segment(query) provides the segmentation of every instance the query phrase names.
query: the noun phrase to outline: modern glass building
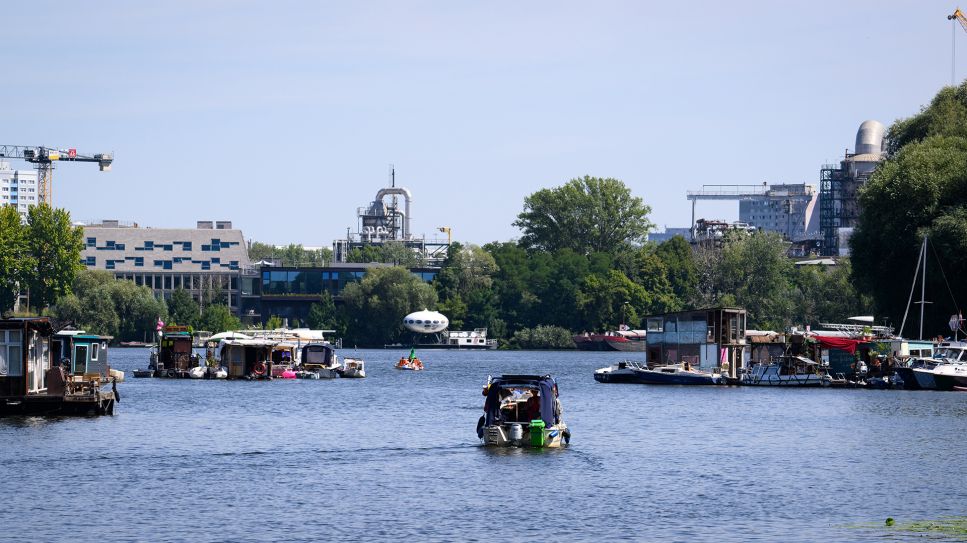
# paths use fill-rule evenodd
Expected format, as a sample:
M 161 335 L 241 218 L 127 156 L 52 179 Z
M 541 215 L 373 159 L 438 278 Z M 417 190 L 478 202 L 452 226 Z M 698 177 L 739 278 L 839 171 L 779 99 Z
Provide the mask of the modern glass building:
M 278 316 L 291 321 L 298 320 L 301 325 L 307 317 L 312 304 L 320 301 L 325 294 L 331 295 L 337 304 L 341 303 L 342 292 L 348 284 L 361 281 L 369 269 L 391 266 L 389 264 L 367 263 L 334 263 L 321 267 L 281 267 L 262 265 L 256 277 L 243 276 L 241 286 L 241 316 L 248 322 L 255 323 L 267 321 L 271 316 Z M 410 272 L 425 282 L 432 282 L 439 270 L 435 268 L 412 268 Z

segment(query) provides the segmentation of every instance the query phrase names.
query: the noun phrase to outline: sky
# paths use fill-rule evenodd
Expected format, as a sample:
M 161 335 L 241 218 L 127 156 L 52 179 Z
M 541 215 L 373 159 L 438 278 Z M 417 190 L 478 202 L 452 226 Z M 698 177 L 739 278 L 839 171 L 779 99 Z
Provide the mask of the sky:
M 437 227 L 450 226 L 455 240 L 479 244 L 516 239 L 521 232 L 512 225 L 528 194 L 586 175 L 618 178 L 651 207 L 650 220 L 660 227 L 687 227 L 692 209 L 684 194 L 705 184 L 818 183 L 819 169 L 853 148 L 857 127 L 867 118 L 889 123 L 914 114 L 951 80 L 951 39 L 956 35 L 956 79 L 967 78 L 967 33 L 946 19 L 956 3 L 912 0 L 693 2 L 599 1 L 458 2 L 446 1 L 275 2 L 14 2 L 2 10 L 5 82 L 0 88 L 0 144 L 73 147 L 83 154 L 114 152 L 113 171 L 101 174 L 93 164 L 61 164 L 54 173 L 53 205 L 67 208 L 75 221 L 118 219 L 153 227 L 192 228 L 198 220 L 230 220 L 250 239 L 267 243 L 325 246 L 357 226 L 356 211 L 389 184 L 389 167 L 395 165 L 397 185 L 412 190 L 412 232 L 438 237 Z M 739 203 L 698 203 L 697 217 L 736 220 Z

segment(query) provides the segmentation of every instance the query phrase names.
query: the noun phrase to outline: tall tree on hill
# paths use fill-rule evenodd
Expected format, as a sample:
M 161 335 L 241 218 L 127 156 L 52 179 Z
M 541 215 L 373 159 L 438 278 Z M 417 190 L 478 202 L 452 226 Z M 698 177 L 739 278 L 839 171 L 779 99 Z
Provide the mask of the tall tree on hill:
M 28 239 L 33 267 L 27 278 L 27 285 L 30 290 L 30 304 L 37 308 L 45 308 L 55 302 L 60 296 L 70 292 L 70 286 L 77 274 L 83 267 L 80 263 L 80 254 L 83 248 L 82 238 L 83 232 L 82 228 L 73 226 L 68 212 L 63 209 L 53 209 L 46 203 L 29 208 L 27 221 Z
M 27 230 L 21 222 L 21 217 L 15 206 L 0 206 L 0 316 L 12 308 L 26 277 L 26 272 L 32 268 L 28 242 Z
M 543 189 L 526 197 L 524 203 L 524 209 L 513 224 L 524 232 L 519 242 L 524 248 L 551 251 L 568 248 L 585 255 L 595 252 L 613 253 L 643 241 L 652 225 L 647 217 L 651 210 L 641 199 L 632 195 L 630 189 L 617 179 L 585 176 L 571 180 L 562 186 L 551 189 Z

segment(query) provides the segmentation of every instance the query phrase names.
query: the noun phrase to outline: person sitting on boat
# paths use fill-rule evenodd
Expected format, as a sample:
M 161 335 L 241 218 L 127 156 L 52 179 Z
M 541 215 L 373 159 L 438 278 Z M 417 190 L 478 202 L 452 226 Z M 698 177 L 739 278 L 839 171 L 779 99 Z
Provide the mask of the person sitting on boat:
M 559 424 L 561 422 L 561 418 L 563 411 L 561 403 L 559 400 L 559 394 L 556 382 L 553 387 L 554 395 L 554 402 L 553 409 L 555 421 L 555 424 Z
M 689 362 L 685 360 L 683 360 L 683 368 L 685 371 L 689 371 L 691 370 Z
M 537 390 L 533 390 L 530 397 L 528 399 L 525 404 L 525 411 L 528 421 L 540 418 L 540 402 Z

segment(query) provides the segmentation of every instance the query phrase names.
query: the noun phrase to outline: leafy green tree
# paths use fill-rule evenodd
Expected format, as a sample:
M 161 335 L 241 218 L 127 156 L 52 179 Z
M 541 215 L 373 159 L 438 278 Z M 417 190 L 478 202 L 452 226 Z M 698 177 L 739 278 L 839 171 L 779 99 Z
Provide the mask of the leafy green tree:
M 644 288 L 633 282 L 618 270 L 611 270 L 605 275 L 592 274 L 586 277 L 578 296 L 578 307 L 581 312 L 584 330 L 593 331 L 615 330 L 623 321 L 633 328 L 640 324 L 639 315 L 649 313 L 653 300 Z
M 674 294 L 682 304 L 694 298 L 698 282 L 698 273 L 692 248 L 683 236 L 675 236 L 657 246 L 655 253 L 664 265 L 666 270 L 666 276 Z
M 896 121 L 890 128 L 888 132 L 888 149 L 891 155 L 896 153 L 906 145 L 924 140 L 933 136 L 949 136 L 967 138 L 967 80 L 956 87 L 945 87 L 938 92 L 929 105 L 919 113 L 909 118 Z
M 524 248 L 552 251 L 569 248 L 581 254 L 589 254 L 594 252 L 611 253 L 643 241 L 652 225 L 647 217 L 651 210 L 640 198 L 632 196 L 630 189 L 617 179 L 586 177 L 571 180 L 563 186 L 551 189 L 543 189 L 526 197 L 524 203 L 524 209 L 513 224 L 524 232 L 519 242 Z
M 115 280 L 109 290 L 116 314 L 121 318 L 116 336 L 120 340 L 143 340 L 146 332 L 154 330 L 158 318 L 164 316 L 167 311 L 165 303 L 155 297 L 151 289 L 144 286 L 139 286 L 130 281 L 122 280 Z
M 27 222 L 28 242 L 34 268 L 27 276 L 27 285 L 30 290 L 30 303 L 36 308 L 45 308 L 53 303 L 61 296 L 69 292 L 71 284 L 77 274 L 83 267 L 80 263 L 80 254 L 83 248 L 82 238 L 83 232 L 82 228 L 73 226 L 68 212 L 62 209 L 54 209 L 45 203 L 29 208 Z
M 102 271 L 82 270 L 75 279 L 72 286 L 72 293 L 61 297 L 51 309 L 52 314 L 61 319 L 74 322 L 77 326 L 89 332 L 113 336 L 117 341 L 142 340 L 154 333 L 156 318 L 167 320 L 167 308 L 163 302 L 155 298 L 150 288 L 136 285 L 132 282 L 123 280 L 116 280 L 110 272 Z
M 817 327 L 824 322 L 843 322 L 848 316 L 869 314 L 871 310 L 871 299 L 857 292 L 851 281 L 851 266 L 849 258 L 840 258 L 836 266 L 797 266 L 793 273 L 792 280 L 795 289 L 793 322 Z
M 362 345 L 380 345 L 399 341 L 403 333 L 401 322 L 403 317 L 410 312 L 425 308 L 433 308 L 437 301 L 437 295 L 434 289 L 404 268 L 398 267 L 388 267 L 370 269 L 360 282 L 347 285 L 343 291 L 344 305 L 348 320 L 348 338 L 351 342 Z
M 534 328 L 525 328 L 517 331 L 509 343 L 510 348 L 539 350 L 540 349 L 561 350 L 575 349 L 575 345 L 570 331 L 564 327 L 540 325 Z
M 328 292 L 324 292 L 320 301 L 311 305 L 307 317 L 307 326 L 313 329 L 333 329 L 338 331 L 340 327 L 338 312 L 332 297 Z
M 738 305 L 747 309 L 748 327 L 781 330 L 793 324 L 792 289 L 790 281 L 793 265 L 786 255 L 787 245 L 776 232 L 757 232 L 749 236 L 738 237 L 723 246 L 718 275 L 721 287 L 720 292 L 730 294 L 728 298 L 722 296 L 718 301 L 723 305 Z
M 284 247 L 278 247 L 268 244 L 255 241 L 249 245 L 248 251 L 249 257 L 253 262 L 264 261 L 276 262 L 285 266 L 322 266 L 332 262 L 332 252 L 329 248 L 307 249 L 300 244 L 290 244 Z
M 283 318 L 277 315 L 273 315 L 264 323 L 264 328 L 268 330 L 272 330 L 279 329 L 283 327 Z
M 201 313 L 200 305 L 198 303 L 187 290 L 180 288 L 172 291 L 171 296 L 167 303 L 168 308 L 169 318 L 175 323 L 188 326 L 196 327 Z
M 351 263 L 359 263 L 382 262 L 382 254 L 378 247 L 373 245 L 367 245 L 360 248 L 355 248 L 349 251 L 346 260 Z
M 0 316 L 12 308 L 20 291 L 28 272 L 34 268 L 31 262 L 28 240 L 27 231 L 21 221 L 21 217 L 17 210 L 16 206 L 5 206 L 0 206 Z
M 967 138 L 940 135 L 907 144 L 879 166 L 860 194 L 861 213 L 850 243 L 854 282 L 860 291 L 873 297 L 877 314 L 889 317 L 892 322 L 899 323 L 904 313 L 923 237 L 930 239 L 929 264 L 935 271 L 928 274 L 927 293 L 933 303 L 927 308 L 929 321 L 924 328 L 932 333 L 945 330 L 949 316 L 961 309 L 954 300 L 967 300 L 967 288 L 957 281 L 950 281 L 950 291 L 947 286 L 949 278 L 962 277 L 967 271 L 967 181 Z
M 206 330 L 216 333 L 237 330 L 242 327 L 241 321 L 232 314 L 229 306 L 218 304 L 213 304 L 205 307 L 199 321 L 199 326 Z

